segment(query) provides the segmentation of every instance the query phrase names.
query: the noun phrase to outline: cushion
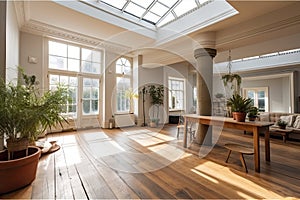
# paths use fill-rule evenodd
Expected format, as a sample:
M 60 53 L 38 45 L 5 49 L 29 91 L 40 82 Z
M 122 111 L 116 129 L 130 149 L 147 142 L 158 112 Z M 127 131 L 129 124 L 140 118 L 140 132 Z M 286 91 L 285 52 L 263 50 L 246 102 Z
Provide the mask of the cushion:
M 293 116 L 295 115 L 290 115 L 286 116 L 280 116 L 280 119 L 283 121 L 287 122 L 287 126 L 292 126 L 293 124 Z
M 293 125 L 294 128 L 300 129 L 300 115 L 298 116 L 297 116 Z
M 260 121 L 269 121 L 270 120 L 269 115 L 269 113 L 260 113 L 259 117 Z

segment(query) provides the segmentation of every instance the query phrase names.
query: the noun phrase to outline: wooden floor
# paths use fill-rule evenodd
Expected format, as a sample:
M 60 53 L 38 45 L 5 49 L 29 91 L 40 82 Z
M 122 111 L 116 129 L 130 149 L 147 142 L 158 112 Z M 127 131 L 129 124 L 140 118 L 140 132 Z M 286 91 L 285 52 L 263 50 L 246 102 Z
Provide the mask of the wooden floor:
M 55 140 L 61 145 L 61 149 L 54 153 L 41 157 L 38 168 L 36 180 L 29 186 L 20 190 L 4 195 L 0 198 L 62 199 L 189 199 L 199 199 L 203 198 L 216 199 L 257 199 L 266 198 L 270 199 L 289 198 L 300 198 L 300 142 L 290 141 L 283 143 L 281 139 L 271 138 L 271 163 L 264 161 L 264 144 L 261 137 L 261 173 L 256 173 L 254 169 L 253 156 L 245 156 L 249 172 L 245 173 L 240 162 L 238 154 L 232 153 L 228 163 L 225 163 L 227 151 L 224 147 L 224 143 L 237 143 L 252 146 L 252 136 L 248 134 L 244 135 L 242 131 L 224 130 L 220 136 L 215 136 L 213 140 L 217 142 L 209 152 L 209 147 L 201 148 L 195 144 L 190 144 L 188 149 L 182 149 L 182 133 L 177 141 L 176 134 L 176 125 L 167 125 L 160 130 L 149 128 L 108 129 L 96 129 L 73 132 L 58 133 L 47 136 L 46 140 Z

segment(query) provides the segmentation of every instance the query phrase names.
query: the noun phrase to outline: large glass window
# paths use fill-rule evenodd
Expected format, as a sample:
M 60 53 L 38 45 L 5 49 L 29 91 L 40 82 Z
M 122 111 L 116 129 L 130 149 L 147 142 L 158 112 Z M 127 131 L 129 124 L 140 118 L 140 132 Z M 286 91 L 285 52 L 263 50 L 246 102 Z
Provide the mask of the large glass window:
M 130 61 L 124 58 L 121 58 L 117 60 L 116 65 L 116 111 L 119 112 L 129 112 L 130 110 L 130 100 L 126 95 L 126 91 L 129 91 L 131 87 L 131 65 Z
M 268 104 L 268 88 L 266 87 L 258 87 L 256 88 L 243 88 L 243 96 L 246 97 L 253 99 L 253 106 L 259 107 L 258 108 L 261 113 L 262 112 L 267 112 L 269 111 Z
M 99 88 L 100 76 L 102 72 L 102 67 L 103 53 L 101 50 L 84 47 L 64 42 L 48 40 L 48 57 L 49 79 L 49 88 L 54 89 L 58 84 L 62 84 L 68 86 L 70 93 L 70 98 L 66 105 L 65 113 L 75 118 L 82 115 L 95 115 L 99 114 Z M 82 112 L 77 112 L 82 110 Z
M 174 78 L 169 77 L 169 109 L 172 110 L 184 110 L 184 100 L 185 92 L 184 94 L 185 81 L 184 79 Z

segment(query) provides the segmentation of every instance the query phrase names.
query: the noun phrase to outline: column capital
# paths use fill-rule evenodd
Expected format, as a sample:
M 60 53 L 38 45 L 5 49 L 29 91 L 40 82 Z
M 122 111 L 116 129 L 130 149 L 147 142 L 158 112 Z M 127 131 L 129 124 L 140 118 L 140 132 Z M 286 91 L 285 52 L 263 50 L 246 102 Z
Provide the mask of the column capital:
M 200 48 L 195 50 L 194 51 L 194 56 L 196 59 L 200 57 L 207 56 L 209 56 L 213 58 L 216 56 L 217 52 L 217 50 L 216 49 L 208 48 Z

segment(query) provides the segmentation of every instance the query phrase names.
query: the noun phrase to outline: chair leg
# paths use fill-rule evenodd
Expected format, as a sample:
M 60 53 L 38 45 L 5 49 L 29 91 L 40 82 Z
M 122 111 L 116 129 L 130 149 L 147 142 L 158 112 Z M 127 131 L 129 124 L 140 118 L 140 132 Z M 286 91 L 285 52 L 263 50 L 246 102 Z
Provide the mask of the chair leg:
M 227 163 L 231 153 L 231 150 L 229 150 L 227 158 L 225 162 Z
M 179 134 L 180 128 L 178 128 L 177 131 L 177 139 L 179 139 Z
M 240 153 L 240 159 L 242 164 L 245 169 L 246 173 L 248 173 L 247 167 L 244 159 L 243 153 Z

